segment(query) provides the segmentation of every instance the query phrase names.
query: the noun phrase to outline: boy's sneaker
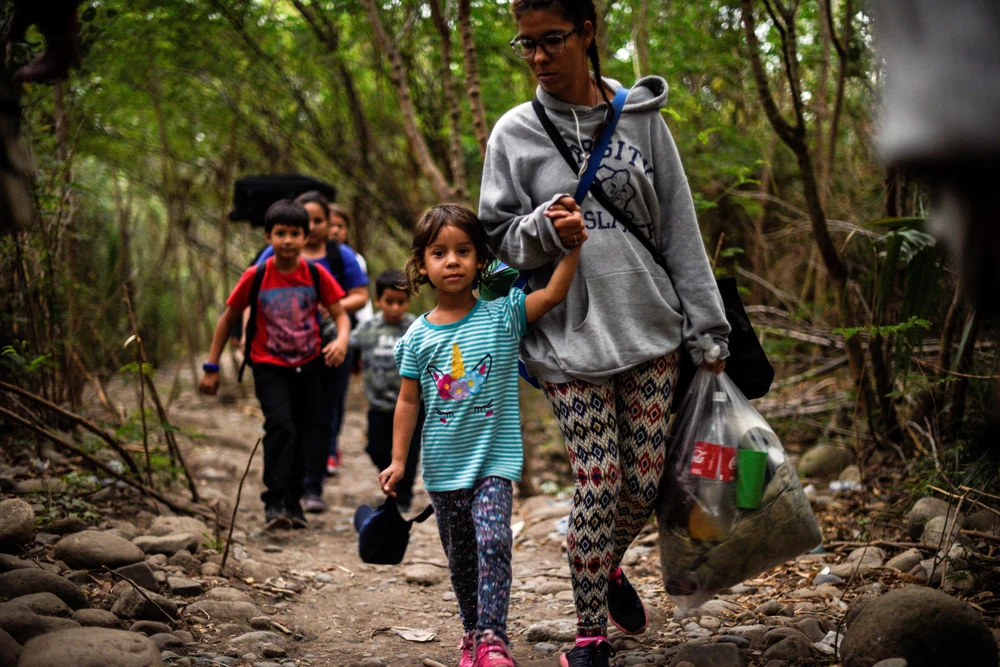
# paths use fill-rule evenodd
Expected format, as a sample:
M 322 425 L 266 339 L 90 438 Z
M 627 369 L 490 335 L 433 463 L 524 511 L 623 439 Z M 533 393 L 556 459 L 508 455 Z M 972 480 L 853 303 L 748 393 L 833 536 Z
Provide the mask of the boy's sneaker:
M 627 634 L 640 634 L 647 628 L 648 619 L 642 601 L 626 577 L 619 567 L 618 575 L 609 579 L 607 600 L 609 618 L 618 629 Z
M 278 530 L 287 530 L 292 528 L 292 522 L 281 504 L 275 503 L 265 505 L 265 530 L 271 531 Z
M 326 468 L 327 476 L 334 476 L 338 474 L 340 470 L 340 459 L 339 454 L 331 454 L 328 458 Z
M 581 646 L 577 646 L 567 653 L 560 656 L 560 667 L 609 667 L 610 650 L 610 646 L 608 642 L 602 639 L 598 641 Z
M 483 633 L 475 650 L 475 659 L 473 662 L 473 667 L 516 667 L 506 644 L 501 640 L 491 631 L 488 630 Z
M 285 507 L 286 513 L 294 529 L 304 529 L 309 526 L 304 514 L 302 504 L 298 501 L 293 502 L 286 502 Z
M 302 505 L 304 510 L 309 513 L 322 513 L 328 511 L 328 506 L 321 496 L 317 495 L 307 495 L 302 498 Z
M 461 651 L 461 658 L 459 663 L 459 667 L 474 667 L 474 655 L 473 657 L 475 631 L 471 630 L 464 635 L 459 639 L 458 647 Z

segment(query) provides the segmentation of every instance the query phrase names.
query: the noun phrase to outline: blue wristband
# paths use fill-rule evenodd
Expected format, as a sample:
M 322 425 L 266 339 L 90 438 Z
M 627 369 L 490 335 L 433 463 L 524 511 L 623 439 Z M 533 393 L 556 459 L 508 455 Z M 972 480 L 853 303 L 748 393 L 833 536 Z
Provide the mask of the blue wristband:
M 218 364 L 211 363 L 209 362 L 205 362 L 202 366 L 203 371 L 207 373 L 217 373 L 221 370 Z

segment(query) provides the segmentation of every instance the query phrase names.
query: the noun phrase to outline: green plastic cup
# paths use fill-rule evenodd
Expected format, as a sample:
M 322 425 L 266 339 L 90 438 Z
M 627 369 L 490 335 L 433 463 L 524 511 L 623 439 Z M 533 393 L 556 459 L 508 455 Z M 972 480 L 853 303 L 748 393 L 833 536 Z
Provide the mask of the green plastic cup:
M 740 448 L 737 452 L 736 499 L 735 503 L 737 507 L 751 510 L 759 508 L 762 498 L 765 478 L 767 470 L 768 452 Z

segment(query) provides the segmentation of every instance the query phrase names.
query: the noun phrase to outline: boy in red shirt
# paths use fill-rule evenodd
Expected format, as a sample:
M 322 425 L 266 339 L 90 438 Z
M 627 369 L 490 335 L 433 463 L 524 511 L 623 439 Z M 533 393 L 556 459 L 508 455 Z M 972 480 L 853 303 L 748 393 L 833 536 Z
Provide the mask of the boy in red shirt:
M 318 286 L 314 281 L 309 264 L 301 255 L 309 228 L 309 217 L 303 206 L 291 200 L 281 200 L 271 205 L 265 216 L 266 237 L 275 252 L 266 262 L 256 311 L 256 332 L 251 343 L 250 360 L 253 368 L 255 391 L 265 418 L 263 479 L 266 529 L 303 528 L 307 525 L 301 504 L 304 454 L 309 443 L 329 441 L 330 421 L 319 417 L 322 408 L 322 363 L 335 367 L 343 362 L 347 351 L 351 321 L 338 301 L 346 294 L 326 269 L 318 265 Z M 199 388 L 202 393 L 214 395 L 219 387 L 218 361 L 231 329 L 249 303 L 256 266 L 251 266 L 243 275 L 227 300 L 227 308 L 218 321 Z M 337 325 L 337 338 L 322 347 L 317 308 L 320 303 L 327 308 Z

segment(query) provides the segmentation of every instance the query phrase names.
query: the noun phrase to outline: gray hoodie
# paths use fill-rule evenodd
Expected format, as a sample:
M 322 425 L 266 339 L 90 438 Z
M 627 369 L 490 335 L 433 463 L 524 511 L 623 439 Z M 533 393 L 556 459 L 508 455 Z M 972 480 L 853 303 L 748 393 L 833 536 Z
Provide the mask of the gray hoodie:
M 579 266 L 566 300 L 536 322 L 522 341 L 521 353 L 530 371 L 541 380 L 558 383 L 578 379 L 598 384 L 642 362 L 667 354 L 685 342 L 696 364 L 701 364 L 706 349 L 716 342 L 727 357 L 727 337 L 730 330 L 700 234 L 689 188 L 674 142 L 660 112 L 667 99 L 667 84 L 661 77 L 644 77 L 630 90 L 619 122 L 596 178 L 610 199 L 656 242 L 670 269 L 669 277 L 654 261 L 648 251 L 589 194 L 580 207 L 590 238 L 583 246 Z M 556 149 L 528 102 L 508 111 L 494 127 L 487 147 L 478 212 L 495 251 L 503 262 L 520 269 L 535 269 L 530 286 L 545 286 L 560 256 L 566 253 L 550 220 L 542 214 L 559 196 L 573 193 L 579 180 Z M 593 108 L 560 102 L 538 86 L 537 97 L 581 164 L 608 106 L 604 102 Z M 622 87 L 617 81 L 604 79 L 612 91 Z

